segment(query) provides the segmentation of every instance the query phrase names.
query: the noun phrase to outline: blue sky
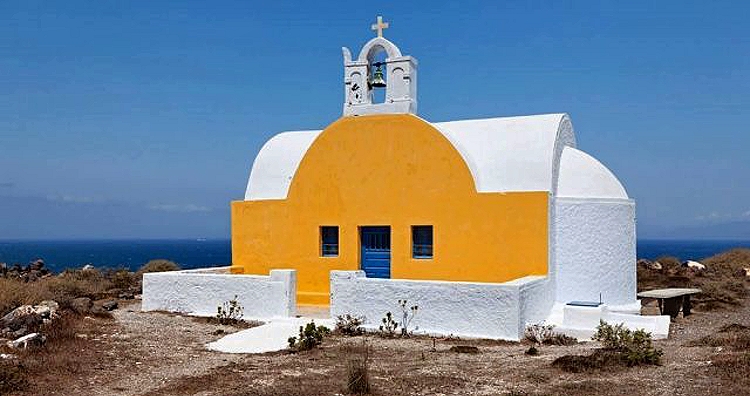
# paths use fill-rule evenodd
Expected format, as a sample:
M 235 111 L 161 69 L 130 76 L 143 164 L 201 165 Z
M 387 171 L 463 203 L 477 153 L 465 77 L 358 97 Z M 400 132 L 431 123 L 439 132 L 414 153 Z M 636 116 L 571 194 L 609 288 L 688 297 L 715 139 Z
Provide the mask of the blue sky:
M 340 116 L 342 103 L 342 45 L 357 51 L 372 35 L 369 27 L 379 13 L 392 25 L 384 35 L 419 60 L 420 116 L 432 121 L 556 112 L 571 114 L 581 148 L 597 157 L 616 173 L 638 205 L 639 234 L 650 237 L 680 237 L 681 229 L 750 221 L 750 38 L 748 2 L 647 1 L 643 2 L 384 2 L 208 2 L 22 1 L 0 2 L 0 239 L 32 238 L 229 237 L 229 201 L 242 198 L 251 162 L 265 140 L 283 130 L 322 128 Z

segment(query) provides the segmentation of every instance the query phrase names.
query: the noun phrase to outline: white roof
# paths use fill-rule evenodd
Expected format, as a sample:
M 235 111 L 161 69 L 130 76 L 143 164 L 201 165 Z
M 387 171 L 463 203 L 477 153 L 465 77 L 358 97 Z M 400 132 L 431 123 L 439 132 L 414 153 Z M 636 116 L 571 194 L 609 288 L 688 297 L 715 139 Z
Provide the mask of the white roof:
M 482 192 L 545 191 L 562 196 L 611 198 L 627 198 L 625 191 L 611 172 L 594 158 L 574 148 L 576 143 L 571 121 L 565 113 L 430 123 L 451 142 L 467 164 L 473 176 L 477 190 Z M 303 157 L 321 130 L 286 132 L 275 136 L 262 147 L 253 165 L 244 200 L 285 199 L 292 180 Z
M 469 167 L 474 178 L 477 191 L 482 192 L 544 191 L 554 191 L 557 172 L 557 163 L 564 146 L 575 146 L 575 137 L 569 117 L 565 114 L 547 114 L 539 115 L 431 123 L 447 137 L 460 153 Z
M 286 132 L 276 135 L 264 144 L 253 163 L 245 195 L 246 200 L 286 199 L 291 182 L 303 157 L 313 142 L 322 131 L 317 129 L 311 131 L 302 131 Z
M 623 186 L 610 170 L 595 158 L 584 152 L 571 147 L 565 147 L 560 162 L 560 169 L 557 192 L 557 197 L 594 198 L 604 198 L 629 199 Z

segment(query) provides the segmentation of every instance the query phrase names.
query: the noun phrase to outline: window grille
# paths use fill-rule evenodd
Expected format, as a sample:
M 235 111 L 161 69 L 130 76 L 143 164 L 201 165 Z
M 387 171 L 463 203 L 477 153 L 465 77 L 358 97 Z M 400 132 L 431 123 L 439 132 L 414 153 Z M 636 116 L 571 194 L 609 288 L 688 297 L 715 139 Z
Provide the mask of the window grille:
M 412 257 L 420 259 L 431 258 L 433 257 L 433 226 L 412 226 Z
M 321 256 L 326 257 L 334 257 L 338 256 L 339 252 L 339 233 L 338 226 L 320 226 L 321 240 Z

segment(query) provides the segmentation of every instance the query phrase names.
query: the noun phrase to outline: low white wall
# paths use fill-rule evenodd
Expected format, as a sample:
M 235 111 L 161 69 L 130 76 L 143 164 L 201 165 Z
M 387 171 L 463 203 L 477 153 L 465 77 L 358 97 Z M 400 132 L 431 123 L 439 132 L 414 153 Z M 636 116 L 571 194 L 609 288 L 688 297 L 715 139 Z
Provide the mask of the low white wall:
M 643 316 L 635 314 L 625 314 L 611 311 L 609 306 L 603 305 L 596 307 L 570 306 L 566 305 L 562 307 L 563 313 L 563 321 L 561 325 L 557 326 L 555 330 L 570 336 L 575 337 L 581 340 L 590 340 L 602 320 L 612 325 L 623 324 L 627 329 L 634 330 L 642 329 L 652 334 L 653 339 L 664 339 L 668 337 L 670 324 L 670 318 L 668 315 L 650 316 Z
M 551 294 L 546 289 L 547 281 L 546 277 L 528 277 L 501 284 L 488 283 L 402 280 L 366 278 L 364 271 L 331 271 L 331 317 L 346 314 L 365 316 L 365 327 L 376 329 L 387 312 L 391 312 L 398 323 L 401 319 L 401 310 L 398 304 L 399 299 L 407 299 L 408 306 L 417 305 L 419 310 L 410 325 L 410 330 L 431 334 L 454 335 L 470 337 L 518 340 L 523 337 L 526 320 L 541 321 L 547 316 L 552 303 Z
M 555 250 L 556 302 L 566 303 L 575 300 L 598 301 L 601 292 L 602 301 L 611 306 L 621 306 L 636 303 L 636 254 L 635 203 L 631 200 L 620 200 L 561 198 L 557 197 L 555 212 Z
M 269 276 L 232 274 L 228 273 L 228 267 L 153 273 L 144 274 L 143 283 L 142 311 L 160 310 L 183 313 L 198 316 L 216 316 L 217 307 L 237 296 L 238 301 L 244 310 L 244 317 L 258 319 L 294 316 L 296 312 L 296 270 L 271 270 Z

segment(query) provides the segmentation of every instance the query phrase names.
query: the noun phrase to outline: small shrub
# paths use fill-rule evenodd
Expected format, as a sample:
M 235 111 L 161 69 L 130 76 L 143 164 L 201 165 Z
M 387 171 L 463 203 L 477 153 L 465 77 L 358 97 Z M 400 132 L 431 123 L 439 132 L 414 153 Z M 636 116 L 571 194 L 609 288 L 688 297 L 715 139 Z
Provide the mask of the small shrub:
M 525 351 L 525 354 L 531 356 L 535 356 L 539 355 L 539 351 L 536 347 L 532 345 Z
M 161 259 L 154 259 L 156 260 L 151 260 L 145 264 L 139 269 L 137 273 L 139 276 L 145 273 L 156 272 L 160 272 L 175 271 L 181 268 L 175 263 L 169 260 Z
M 554 333 L 553 330 L 555 325 L 546 325 L 542 323 L 532 324 L 527 326 L 525 330 L 525 338 L 530 341 L 536 343 L 540 345 L 544 343 L 544 341 L 552 337 Z
M 233 299 L 225 302 L 220 306 L 217 307 L 217 313 L 216 318 L 219 324 L 224 325 L 233 325 L 238 323 L 242 321 L 244 310 L 243 306 L 239 304 L 236 294 Z
M 554 325 L 546 325 L 542 323 L 534 324 L 527 326 L 525 333 L 525 338 L 530 341 L 540 345 L 556 345 L 561 346 L 574 345 L 578 343 L 577 339 L 563 334 L 554 332 Z
M 382 317 L 382 323 L 379 327 L 379 335 L 383 337 L 390 338 L 394 337 L 399 324 L 393 320 L 392 313 L 388 311 L 383 319 Z
M 369 358 L 370 346 L 363 340 L 361 347 L 348 347 L 343 350 L 347 356 L 347 374 L 346 391 L 350 394 L 362 395 L 370 393 L 369 368 Z
M 407 306 L 407 300 L 398 300 L 398 303 L 402 311 L 402 319 L 400 324 L 401 328 L 401 336 L 408 336 L 409 334 L 408 328 L 411 322 L 414 318 L 418 310 L 418 305 Z
M 119 270 L 109 271 L 106 275 L 111 282 L 114 288 L 124 290 L 128 289 L 132 287 L 137 286 L 137 276 L 133 273 L 125 269 L 117 269 Z
M 305 326 L 300 326 L 299 331 L 299 337 L 289 337 L 288 339 L 289 349 L 296 351 L 303 351 L 313 349 L 322 343 L 324 337 L 330 333 L 330 330 L 324 326 L 316 326 L 313 320 Z
M 644 364 L 649 364 L 656 365 L 660 364 L 663 351 L 654 347 L 652 344 L 651 334 L 641 329 L 634 331 L 627 329 L 621 324 L 614 326 L 610 325 L 600 320 L 600 324 L 597 328 L 597 332 L 594 336 L 593 339 L 601 342 L 605 349 L 618 352 L 620 356 L 628 366 L 632 366 Z
M 335 331 L 340 334 L 348 336 L 355 336 L 363 334 L 363 329 L 361 326 L 364 321 L 364 317 L 359 316 L 355 316 L 348 314 L 340 315 L 336 317 Z

